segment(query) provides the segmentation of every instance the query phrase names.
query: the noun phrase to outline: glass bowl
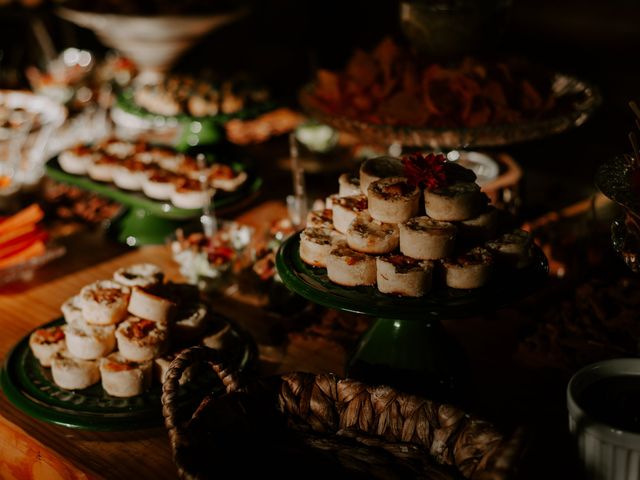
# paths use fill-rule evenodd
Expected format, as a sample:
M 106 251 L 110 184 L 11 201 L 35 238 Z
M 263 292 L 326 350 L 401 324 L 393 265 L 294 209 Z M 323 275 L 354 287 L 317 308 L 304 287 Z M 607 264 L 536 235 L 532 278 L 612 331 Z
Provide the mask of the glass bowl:
M 517 123 L 490 125 L 473 128 L 431 128 L 423 126 L 395 125 L 386 125 L 370 123 L 345 116 L 333 114 L 314 96 L 315 84 L 305 85 L 299 95 L 299 101 L 304 110 L 312 117 L 340 131 L 352 134 L 364 141 L 384 145 L 399 144 L 406 147 L 428 147 L 435 150 L 502 146 L 547 137 L 581 125 L 590 117 L 601 103 L 601 95 L 596 87 L 587 82 L 565 74 L 555 73 L 552 80 L 552 91 L 559 106 L 548 114 L 545 118 L 523 121 Z

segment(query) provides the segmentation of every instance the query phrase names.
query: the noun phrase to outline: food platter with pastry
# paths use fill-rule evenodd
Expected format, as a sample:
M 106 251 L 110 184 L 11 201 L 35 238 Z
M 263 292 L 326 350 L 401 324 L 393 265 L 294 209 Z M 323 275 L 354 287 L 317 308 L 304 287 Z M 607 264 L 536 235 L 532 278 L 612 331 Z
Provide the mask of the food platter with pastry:
M 187 346 L 215 343 L 230 363 L 241 369 L 247 368 L 254 356 L 255 347 L 246 334 L 230 321 L 213 313 L 209 305 L 201 300 L 197 288 L 186 284 L 167 281 L 161 269 L 155 265 L 146 263 L 131 265 L 117 270 L 111 279 L 102 279 L 87 285 L 61 305 L 62 317 L 37 328 L 16 345 L 8 357 L 1 379 L 3 390 L 11 402 L 27 413 L 39 419 L 73 428 L 100 430 L 119 430 L 137 428 L 161 423 L 160 400 L 161 386 L 171 359 Z M 191 381 L 181 394 L 184 402 L 188 401 L 189 389 L 207 388 Z
M 256 119 L 274 109 L 276 105 L 267 89 L 257 85 L 240 76 L 232 77 L 210 82 L 196 79 L 190 75 L 167 75 L 157 83 L 139 84 L 122 91 L 118 97 L 111 116 L 118 127 L 124 132 L 136 135 L 154 133 L 163 133 L 172 145 L 181 150 L 198 145 L 208 145 L 220 142 L 225 136 L 224 125 L 231 120 L 239 121 Z M 298 117 L 294 116 L 290 121 L 288 116 L 282 112 L 269 121 L 273 123 L 285 123 L 296 122 Z M 236 123 L 232 138 L 239 138 L 241 143 L 248 141 L 243 134 L 244 127 Z
M 162 243 L 178 227 L 180 222 L 200 215 L 203 207 L 212 203 L 218 212 L 235 207 L 252 197 L 262 185 L 262 181 L 245 161 L 224 162 L 216 160 L 210 163 L 203 159 L 198 159 L 170 148 L 151 145 L 141 141 L 128 141 L 112 137 L 90 145 L 80 144 L 63 151 L 46 164 L 47 174 L 53 179 L 63 183 L 77 186 L 121 203 L 130 209 L 113 223 L 118 240 L 131 244 Z

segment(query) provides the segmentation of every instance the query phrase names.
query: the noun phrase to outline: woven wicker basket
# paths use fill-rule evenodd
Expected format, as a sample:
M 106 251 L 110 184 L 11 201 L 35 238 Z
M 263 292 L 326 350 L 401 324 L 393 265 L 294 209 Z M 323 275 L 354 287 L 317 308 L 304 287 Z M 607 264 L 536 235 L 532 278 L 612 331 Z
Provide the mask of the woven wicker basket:
M 193 347 L 179 355 L 172 363 L 163 390 L 163 410 L 176 465 L 182 478 L 195 479 L 244 475 L 258 471 L 265 478 L 326 478 L 331 475 L 341 478 L 421 478 L 436 479 L 465 478 L 477 480 L 509 478 L 513 474 L 514 461 L 520 453 L 521 436 L 518 431 L 508 439 L 492 425 L 449 405 L 398 392 L 389 387 L 372 387 L 351 379 L 344 380 L 329 374 L 296 373 L 262 379 L 246 386 L 241 385 L 235 375 L 226 369 L 217 351 L 203 347 Z M 205 397 L 194 412 L 185 412 L 177 407 L 177 393 L 182 372 L 191 365 L 208 363 L 226 387 L 227 395 Z

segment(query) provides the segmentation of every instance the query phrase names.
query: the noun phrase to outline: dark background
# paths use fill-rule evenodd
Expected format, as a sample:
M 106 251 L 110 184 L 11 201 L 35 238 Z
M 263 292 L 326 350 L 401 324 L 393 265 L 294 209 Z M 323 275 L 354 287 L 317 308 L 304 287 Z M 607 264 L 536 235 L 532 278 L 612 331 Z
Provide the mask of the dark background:
M 506 32 L 492 53 L 522 56 L 557 70 L 577 75 L 598 85 L 605 101 L 592 120 L 579 129 L 548 139 L 517 145 L 506 149 L 525 169 L 525 216 L 534 216 L 540 212 L 576 201 L 593 191 L 592 180 L 597 165 L 607 157 L 631 150 L 627 136 L 633 125 L 633 117 L 627 105 L 630 99 L 640 100 L 640 27 L 640 2 L 633 0 L 590 1 L 570 0 L 514 0 Z M 336 68 L 342 66 L 355 47 L 370 48 L 385 35 L 399 36 L 398 1 L 333 0 L 323 1 L 272 0 L 254 3 L 252 16 L 213 32 L 182 58 L 176 69 L 193 72 L 215 71 L 221 73 L 248 71 L 266 81 L 279 97 L 295 105 L 296 90 L 310 79 L 316 66 Z M 99 52 L 104 51 L 91 32 L 79 28 L 57 18 L 48 4 L 30 10 L 17 3 L 0 8 L 0 47 L 3 57 L 0 67 L 0 87 L 25 86 L 23 68 L 30 64 L 42 64 L 42 56 L 29 28 L 29 16 L 37 15 L 44 19 L 58 50 L 74 45 Z

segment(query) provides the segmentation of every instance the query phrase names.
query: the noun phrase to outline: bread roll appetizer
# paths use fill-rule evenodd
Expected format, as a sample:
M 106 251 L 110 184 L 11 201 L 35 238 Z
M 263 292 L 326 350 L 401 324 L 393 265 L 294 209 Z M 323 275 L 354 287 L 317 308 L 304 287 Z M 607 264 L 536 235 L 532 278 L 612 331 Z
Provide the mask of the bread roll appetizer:
M 307 215 L 306 223 L 306 227 L 316 227 L 333 229 L 333 211 L 330 209 L 325 209 L 321 210 L 316 210 L 310 211 Z
M 141 161 L 132 157 L 125 160 L 113 170 L 113 182 L 120 188 L 127 190 L 137 191 L 142 189 L 143 184 L 146 180 L 146 175 L 147 165 Z
M 495 236 L 498 225 L 498 211 L 495 207 L 488 205 L 478 216 L 462 221 L 458 224 L 460 236 L 466 239 L 474 241 L 485 241 Z
M 162 200 L 169 200 L 175 191 L 177 181 L 179 177 L 175 174 L 167 170 L 155 168 L 147 169 L 147 177 L 142 186 L 142 189 L 145 195 L 153 199 Z
M 76 175 L 83 175 L 87 173 L 87 168 L 93 161 L 96 155 L 90 147 L 82 145 L 78 145 L 60 153 L 58 160 L 60 166 L 65 172 Z
M 418 188 L 409 184 L 406 178 L 402 177 L 389 177 L 372 182 L 368 188 L 368 209 L 371 217 L 382 222 L 391 223 L 401 223 L 417 215 L 419 207 L 420 197 L 420 192 Z
M 457 228 L 453 223 L 434 220 L 426 216 L 415 217 L 406 222 L 399 225 L 400 235 L 400 251 L 405 255 L 416 259 L 429 260 L 444 258 L 448 256 L 453 252 Z
M 306 263 L 315 267 L 326 267 L 326 261 L 335 238 L 333 230 L 327 228 L 317 227 L 308 227 L 301 232 L 299 252 L 301 259 Z
M 445 280 L 448 287 L 459 289 L 472 289 L 479 288 L 485 285 L 489 279 L 493 270 L 493 266 L 494 262 L 493 257 L 487 249 L 482 247 L 476 247 L 459 257 L 444 260 L 442 264 L 445 272 Z
M 78 323 L 74 325 L 66 325 L 64 329 L 67 349 L 72 356 L 80 359 L 91 360 L 100 358 L 110 353 L 114 350 L 116 345 L 115 330 L 115 326 L 97 326 L 86 323 Z
M 531 263 L 531 253 L 532 241 L 529 233 L 520 229 L 516 229 L 486 244 L 487 248 L 493 252 L 499 262 L 503 264 L 517 268 L 525 267 Z
M 41 328 L 34 331 L 29 338 L 29 345 L 33 354 L 38 360 L 43 367 L 47 367 L 51 366 L 52 358 L 59 352 L 65 348 L 65 334 L 62 326 L 55 326 L 53 327 Z
M 209 182 L 212 187 L 222 190 L 231 192 L 236 190 L 246 181 L 248 177 L 247 173 L 243 171 L 239 172 L 234 171 L 233 168 L 223 164 L 212 164 L 209 177 Z
M 87 174 L 94 180 L 104 182 L 111 182 L 113 179 L 113 175 L 116 170 L 121 164 L 121 159 L 108 155 L 101 155 L 94 158 L 92 162 L 88 163 L 87 168 Z
M 184 178 L 175 185 L 175 190 L 171 193 L 170 200 L 173 205 L 179 208 L 188 209 L 199 209 L 204 207 L 210 200 L 210 195 L 207 190 L 203 190 L 200 181 L 193 179 Z
M 353 250 L 343 241 L 339 241 L 332 248 L 327 258 L 326 265 L 328 278 L 335 283 L 345 286 L 374 285 L 376 282 L 376 262 L 375 257 Z
M 163 282 L 164 275 L 161 269 L 156 265 L 149 263 L 142 263 L 138 264 L 134 264 L 127 267 L 123 267 L 117 270 L 114 274 L 113 279 L 117 282 L 128 287 L 134 287 L 136 286 L 146 288 L 154 286 Z
M 167 323 L 170 319 L 176 305 L 175 302 L 163 296 L 158 295 L 158 290 L 153 288 L 133 287 L 131 294 L 131 298 L 128 307 L 128 312 L 133 315 L 151 321 L 162 323 Z
M 356 217 L 349 227 L 346 234 L 346 240 L 349 247 L 356 251 L 371 254 L 382 254 L 391 252 L 399 247 L 399 230 L 396 224 L 388 223 L 384 223 L 372 218 L 368 213 L 364 212 Z
M 428 216 L 436 220 L 449 221 L 460 221 L 469 219 L 475 217 L 482 208 L 484 204 L 480 188 L 476 183 L 468 182 L 458 182 L 447 186 L 433 190 L 424 190 L 425 209 Z
M 350 224 L 356 217 L 358 215 L 366 210 L 368 205 L 366 195 L 357 195 L 355 196 L 341 197 L 337 199 L 333 205 L 333 224 L 335 229 L 339 232 L 345 234 Z
M 136 317 L 129 317 L 119 325 L 115 332 L 118 349 L 122 356 L 128 360 L 139 362 L 150 360 L 162 354 L 166 351 L 168 344 L 168 338 L 166 326 L 160 323 Z
M 383 293 L 401 296 L 416 297 L 420 297 L 424 295 L 431 289 L 432 281 L 433 264 L 431 261 L 414 259 L 401 254 L 394 254 L 377 257 L 376 261 L 377 267 L 377 286 L 379 291 Z
M 97 383 L 100 379 L 100 374 L 98 362 L 94 360 L 85 360 L 74 358 L 65 350 L 61 350 L 52 358 L 51 365 L 51 372 L 55 384 L 64 389 L 73 390 L 85 389 Z
M 189 342 L 201 336 L 206 329 L 207 323 L 208 307 L 203 303 L 199 302 L 194 304 L 183 305 L 176 313 L 172 332 L 177 342 Z
M 348 173 L 344 173 L 338 178 L 339 184 L 339 190 L 338 195 L 339 197 L 359 195 L 359 194 L 363 193 L 360 188 L 360 181 L 359 177 Z
M 403 176 L 404 170 L 401 160 L 395 157 L 387 156 L 381 156 L 379 157 L 371 158 L 366 160 L 361 164 L 359 172 L 360 184 L 360 188 L 363 194 L 368 194 L 368 188 L 371 183 L 382 178 Z
M 109 395 L 117 397 L 130 397 L 142 394 L 151 386 L 152 372 L 152 361 L 137 362 L 126 359 L 118 352 L 116 352 L 100 360 L 99 364 L 99 368 L 102 379 L 102 387 Z
M 75 295 L 64 302 L 61 307 L 61 310 L 67 324 L 73 325 L 78 324 L 84 324 L 85 322 L 82 312 L 82 303 L 80 295 Z
M 95 325 L 109 325 L 116 324 L 122 320 L 126 313 L 130 295 L 130 289 L 112 280 L 100 280 L 82 288 L 80 292 L 80 301 L 84 320 L 88 323 Z

